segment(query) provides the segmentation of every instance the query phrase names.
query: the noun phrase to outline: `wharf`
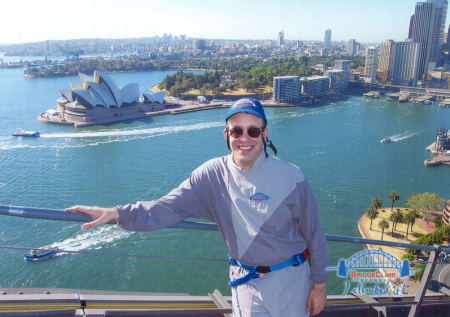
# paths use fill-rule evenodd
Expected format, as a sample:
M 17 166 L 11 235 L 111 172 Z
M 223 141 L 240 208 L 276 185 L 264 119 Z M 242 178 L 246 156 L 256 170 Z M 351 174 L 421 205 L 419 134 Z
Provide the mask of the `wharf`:
M 104 109 L 93 109 L 98 113 L 87 116 L 86 115 L 84 120 L 67 120 L 59 112 L 54 112 L 58 115 L 50 115 L 45 112 L 38 115 L 37 119 L 42 122 L 61 125 L 72 125 L 76 127 L 83 127 L 121 122 L 129 120 L 168 114 L 174 115 L 205 110 L 217 109 L 230 107 L 231 102 L 220 102 L 204 104 L 193 101 L 188 101 L 178 100 L 174 103 L 169 103 L 157 110 L 156 110 L 150 106 L 141 105 L 127 109 L 111 109 L 106 114 Z M 279 103 L 275 103 L 271 101 L 263 101 L 262 104 L 265 107 L 295 107 L 295 104 Z
M 440 153 L 431 159 L 425 160 L 424 163 L 427 166 L 436 166 L 441 164 L 444 165 L 449 165 L 450 167 L 450 154 L 447 154 L 447 152 L 442 152 Z

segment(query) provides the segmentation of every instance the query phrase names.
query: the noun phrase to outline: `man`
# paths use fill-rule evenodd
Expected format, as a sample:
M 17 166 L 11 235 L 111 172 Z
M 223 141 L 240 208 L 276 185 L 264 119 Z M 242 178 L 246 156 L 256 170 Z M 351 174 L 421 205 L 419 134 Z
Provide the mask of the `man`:
M 233 312 L 235 316 L 305 316 L 318 314 L 324 307 L 326 300 L 325 282 L 328 275 L 325 270 L 328 263 L 328 250 L 316 203 L 307 181 L 299 168 L 268 155 L 266 151 L 266 144 L 274 149 L 268 138 L 267 120 L 261 103 L 256 99 L 239 99 L 232 104 L 226 117 L 226 128 L 223 133 L 232 154 L 214 159 L 201 165 L 178 187 L 157 201 L 143 202 L 110 208 L 75 206 L 66 210 L 87 213 L 94 221 L 83 225 L 82 230 L 114 220 L 125 230 L 148 231 L 170 226 L 190 217 L 201 218 L 216 222 L 230 254 L 230 285 L 232 289 Z

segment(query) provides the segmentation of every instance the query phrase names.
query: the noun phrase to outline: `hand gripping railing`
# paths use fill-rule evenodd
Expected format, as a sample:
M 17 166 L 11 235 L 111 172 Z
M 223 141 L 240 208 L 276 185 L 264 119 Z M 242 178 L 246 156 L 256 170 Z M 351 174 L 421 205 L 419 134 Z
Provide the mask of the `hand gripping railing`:
M 90 222 L 93 220 L 88 216 L 80 213 L 68 212 L 63 211 L 65 210 L 56 209 L 40 208 L 19 206 L 7 205 L 0 205 L 0 215 L 6 215 L 19 217 L 39 219 L 54 220 L 78 222 Z M 190 221 L 183 221 L 171 227 L 175 228 L 188 229 L 207 230 L 217 230 L 217 225 L 210 223 L 205 223 Z M 108 224 L 115 224 L 116 222 L 112 221 Z

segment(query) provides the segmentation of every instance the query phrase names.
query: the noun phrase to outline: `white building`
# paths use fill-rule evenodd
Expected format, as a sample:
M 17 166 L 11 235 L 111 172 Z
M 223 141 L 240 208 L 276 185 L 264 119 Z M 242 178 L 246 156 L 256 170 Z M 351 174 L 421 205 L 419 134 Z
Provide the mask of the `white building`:
M 81 83 L 71 83 L 71 89 L 60 89 L 63 98 L 60 98 L 58 103 L 64 103 L 66 108 L 87 109 L 92 109 L 96 107 L 111 108 L 118 108 L 137 105 L 139 101 L 139 87 L 137 83 L 132 83 L 120 88 L 115 83 L 106 73 L 99 71 L 95 71 L 93 77 L 79 72 L 79 76 Z
M 151 91 L 148 93 L 143 93 L 144 104 L 145 103 L 157 103 L 161 104 L 164 103 L 164 100 L 166 92 L 164 91 L 157 92 Z
M 309 77 L 301 77 L 300 80 L 302 90 L 301 91 L 303 95 L 310 97 L 318 97 L 325 96 L 329 95 L 330 91 L 330 78 L 326 76 L 311 76 Z
M 406 86 L 416 86 L 418 74 L 419 65 L 420 47 L 419 43 L 410 42 L 409 40 L 405 42 L 396 42 L 395 46 L 393 68 L 391 78 L 391 84 L 395 85 Z
M 348 86 L 348 81 L 346 82 L 345 77 L 345 73 L 343 70 L 333 69 L 331 70 L 327 70 L 326 69 L 325 74 L 329 79 L 329 85 L 330 93 L 333 94 L 340 94 L 345 90 L 346 86 L 347 83 Z
M 357 52 L 357 43 L 355 39 L 350 39 L 347 43 L 346 49 L 347 53 L 347 55 L 352 56 L 356 54 Z
M 378 57 L 378 51 L 375 47 L 370 47 L 366 50 L 365 69 L 366 82 L 371 83 L 375 83 L 376 78 L 376 74 Z
M 383 83 L 389 80 L 392 72 L 394 57 L 395 42 L 392 40 L 387 40 L 381 43 L 379 54 L 377 70 L 380 74 Z
M 428 71 L 433 70 L 440 61 L 441 52 L 448 4 L 448 0 L 428 0 L 425 2 L 416 2 L 415 11 L 411 17 L 408 38 L 414 42 L 419 43 L 420 48 L 418 66 L 418 78 L 422 80 L 422 76 L 426 75 Z
M 351 68 L 351 61 L 349 60 L 336 60 L 335 62 L 334 69 L 343 70 L 344 72 L 344 89 L 346 89 L 348 87 L 349 83 Z
M 332 30 L 328 29 L 325 31 L 324 38 L 324 47 L 329 47 L 331 43 L 331 31 Z
M 301 98 L 300 94 L 301 92 L 301 88 L 298 76 L 281 76 L 277 77 L 273 77 L 273 98 L 274 102 L 291 103 L 299 102 Z
M 280 47 L 284 45 L 285 41 L 284 40 L 284 31 L 280 31 L 278 34 L 278 46 L 280 46 Z

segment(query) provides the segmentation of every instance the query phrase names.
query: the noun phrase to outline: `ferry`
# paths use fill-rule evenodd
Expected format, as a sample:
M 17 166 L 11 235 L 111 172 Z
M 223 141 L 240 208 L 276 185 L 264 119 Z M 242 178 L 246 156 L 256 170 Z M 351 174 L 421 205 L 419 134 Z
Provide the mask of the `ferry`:
M 39 249 L 35 249 L 31 250 L 24 255 L 24 258 L 28 261 L 33 262 L 38 261 L 42 261 L 50 259 L 54 257 L 58 253 L 59 249 L 55 247 L 47 246 L 45 246 Z
M 13 136 L 20 137 L 39 137 L 40 135 L 41 134 L 37 131 L 28 131 L 20 129 L 19 131 L 15 132 L 12 133 Z
M 380 143 L 387 144 L 392 143 L 392 139 L 389 137 L 385 137 L 379 141 L 382 142 Z

